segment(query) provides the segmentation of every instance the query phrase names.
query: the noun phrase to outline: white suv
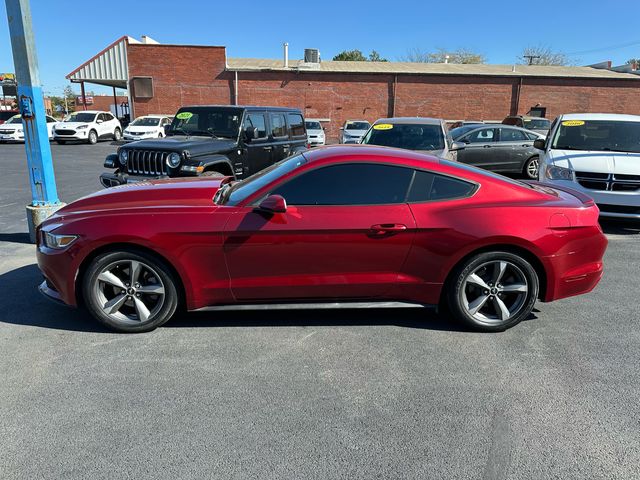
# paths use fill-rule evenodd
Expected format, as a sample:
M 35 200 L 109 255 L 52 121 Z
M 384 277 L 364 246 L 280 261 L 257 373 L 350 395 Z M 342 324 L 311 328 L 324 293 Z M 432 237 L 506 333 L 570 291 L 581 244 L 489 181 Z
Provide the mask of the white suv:
M 583 192 L 592 197 L 600 208 L 601 216 L 610 217 L 640 219 L 640 116 L 615 114 L 567 114 L 557 118 L 552 125 L 546 140 L 536 140 L 534 146 L 543 150 L 540 159 L 539 177 L 540 181 L 566 186 Z
M 125 128 L 123 136 L 124 140 L 136 140 L 152 138 L 161 138 L 165 136 L 165 126 L 170 125 L 172 121 L 172 117 L 168 115 L 149 115 L 147 116 L 142 116 L 137 118 Z
M 120 140 L 122 133 L 121 125 L 118 119 L 113 116 L 110 112 L 98 111 L 77 111 L 69 115 L 61 122 L 56 125 L 53 131 L 53 137 L 56 142 L 60 144 L 64 144 L 68 141 L 84 141 L 91 144 L 95 144 L 100 139 L 108 138 L 115 140 Z

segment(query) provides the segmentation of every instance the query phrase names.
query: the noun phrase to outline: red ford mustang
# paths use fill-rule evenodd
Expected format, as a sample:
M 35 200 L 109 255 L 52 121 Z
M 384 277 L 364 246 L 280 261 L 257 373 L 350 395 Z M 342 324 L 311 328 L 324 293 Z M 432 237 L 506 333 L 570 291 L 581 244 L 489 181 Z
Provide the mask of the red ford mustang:
M 549 301 L 591 291 L 601 278 L 607 241 L 598 224 L 598 209 L 590 198 L 569 189 L 514 181 L 482 170 L 407 151 L 375 147 L 327 147 L 288 158 L 240 182 L 225 179 L 181 179 L 148 182 L 103 190 L 66 206 L 40 226 L 37 261 L 46 279 L 39 288 L 44 294 L 72 306 L 82 304 L 103 324 L 120 331 L 133 332 L 152 330 L 169 320 L 181 305 L 192 311 L 251 305 L 317 306 L 337 303 L 351 305 L 400 302 L 445 307 L 454 318 L 480 330 L 499 331 L 514 325 L 529 315 L 536 300 Z

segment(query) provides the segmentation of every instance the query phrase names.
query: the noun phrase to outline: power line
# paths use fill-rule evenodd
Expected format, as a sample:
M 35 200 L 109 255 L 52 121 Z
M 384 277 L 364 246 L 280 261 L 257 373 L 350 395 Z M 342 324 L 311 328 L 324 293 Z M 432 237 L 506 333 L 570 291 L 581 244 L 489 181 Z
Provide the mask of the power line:
M 615 50 L 632 46 L 640 45 L 640 41 L 633 41 L 635 42 L 630 42 L 622 44 L 615 45 L 593 49 L 573 52 L 566 53 L 566 55 L 571 56 L 608 51 Z

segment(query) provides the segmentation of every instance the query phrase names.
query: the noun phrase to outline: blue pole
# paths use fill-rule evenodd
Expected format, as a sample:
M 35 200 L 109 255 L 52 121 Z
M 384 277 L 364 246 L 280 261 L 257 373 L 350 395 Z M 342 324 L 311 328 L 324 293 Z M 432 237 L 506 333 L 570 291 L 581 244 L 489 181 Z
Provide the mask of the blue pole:
M 58 198 L 46 123 L 46 115 L 44 105 L 42 88 L 40 82 L 29 0 L 5 0 L 15 69 L 18 86 L 18 105 L 22 116 L 25 136 L 25 145 L 32 197 L 32 203 L 27 208 L 30 233 L 33 241 L 35 237 L 35 227 L 49 215 L 62 205 Z

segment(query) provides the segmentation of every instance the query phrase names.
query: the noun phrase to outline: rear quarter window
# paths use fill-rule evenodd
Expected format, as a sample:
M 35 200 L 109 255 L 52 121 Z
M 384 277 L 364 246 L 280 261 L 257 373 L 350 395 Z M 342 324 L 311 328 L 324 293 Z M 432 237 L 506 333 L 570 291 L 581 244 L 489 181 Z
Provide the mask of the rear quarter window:
M 451 200 L 455 199 L 464 198 L 472 195 L 476 188 L 475 184 L 463 180 L 419 170 L 415 170 L 415 174 L 408 197 L 408 202 L 413 203 L 431 201 Z
M 288 113 L 288 119 L 292 137 L 293 136 L 304 136 L 306 132 L 305 131 L 305 127 L 303 118 L 301 114 L 293 113 Z

